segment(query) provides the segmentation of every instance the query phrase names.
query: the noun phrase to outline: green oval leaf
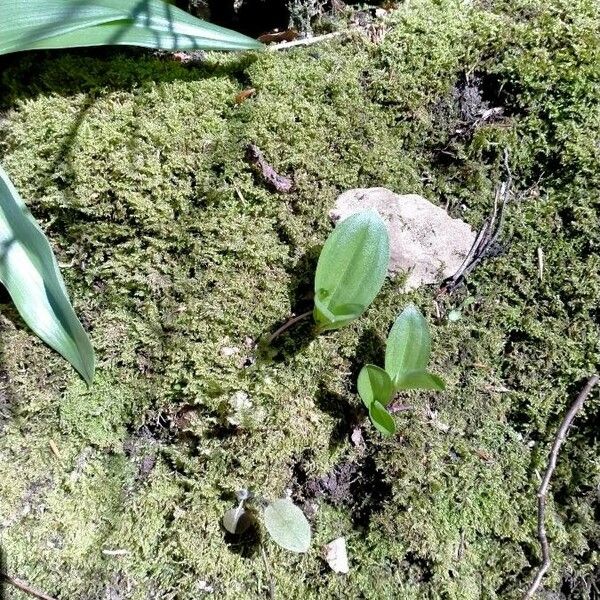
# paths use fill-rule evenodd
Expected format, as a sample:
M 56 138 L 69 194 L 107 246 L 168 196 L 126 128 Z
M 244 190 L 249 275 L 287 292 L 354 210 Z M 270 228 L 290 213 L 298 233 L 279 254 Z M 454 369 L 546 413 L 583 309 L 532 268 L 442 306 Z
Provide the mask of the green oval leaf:
M 427 322 L 419 310 L 415 305 L 410 304 L 403 311 L 396 320 L 388 336 L 385 357 L 385 368 L 397 390 L 402 374 L 413 371 L 424 371 L 429 361 L 431 348 L 429 328 Z
M 397 387 L 400 390 L 410 390 L 414 389 L 433 390 L 441 391 L 445 389 L 445 383 L 439 376 L 425 371 L 410 371 L 401 375 Z
M 95 364 L 94 352 L 88 337 L 72 307 L 53 252 L 42 230 L 31 215 L 2 167 L 0 165 L 0 281 L 5 286 L 24 321 L 39 337 L 71 363 L 89 385 L 93 379 Z
M 369 408 L 369 415 L 372 422 L 376 429 L 386 436 L 390 436 L 394 434 L 396 430 L 394 421 L 392 417 L 381 403 L 377 401 L 374 401 Z
M 294 552 L 303 553 L 308 551 L 311 541 L 311 533 L 310 526 L 303 512 L 289 499 L 279 499 L 268 505 L 264 512 L 264 523 L 267 530 L 272 539 L 283 548 Z
M 371 364 L 366 364 L 361 370 L 358 377 L 357 385 L 358 393 L 366 407 L 369 409 L 375 400 L 385 406 L 391 401 L 394 390 L 392 382 L 387 372 L 379 367 Z
M 375 211 L 367 211 L 352 215 L 337 225 L 326 241 L 319 258 L 315 278 L 315 304 L 314 317 L 320 331 L 342 327 L 358 317 L 367 309 L 382 287 L 387 271 L 390 253 L 388 232 L 384 222 Z
M 96 0 L 88 2 L 75 2 L 71 0 L 1 0 L 0 5 L 0 54 L 35 49 L 46 49 L 108 45 L 133 45 L 158 49 L 175 50 L 211 49 L 216 50 L 237 50 L 262 48 L 261 44 L 251 38 L 201 20 L 162 0 Z

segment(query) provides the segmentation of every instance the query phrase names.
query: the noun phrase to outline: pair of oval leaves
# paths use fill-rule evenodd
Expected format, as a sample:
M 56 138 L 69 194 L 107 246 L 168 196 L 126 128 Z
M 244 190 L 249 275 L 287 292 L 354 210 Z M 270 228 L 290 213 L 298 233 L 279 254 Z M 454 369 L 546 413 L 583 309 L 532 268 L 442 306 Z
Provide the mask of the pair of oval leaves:
M 411 304 L 405 308 L 393 325 L 386 342 L 385 365 L 384 369 L 372 364 L 365 365 L 359 375 L 357 385 L 359 394 L 368 411 L 374 426 L 384 435 L 393 435 L 396 431 L 394 420 L 386 408 L 390 403 L 397 392 L 403 390 L 444 390 L 445 386 L 441 378 L 425 370 L 430 359 L 431 346 L 429 328 L 427 322 L 417 307 Z

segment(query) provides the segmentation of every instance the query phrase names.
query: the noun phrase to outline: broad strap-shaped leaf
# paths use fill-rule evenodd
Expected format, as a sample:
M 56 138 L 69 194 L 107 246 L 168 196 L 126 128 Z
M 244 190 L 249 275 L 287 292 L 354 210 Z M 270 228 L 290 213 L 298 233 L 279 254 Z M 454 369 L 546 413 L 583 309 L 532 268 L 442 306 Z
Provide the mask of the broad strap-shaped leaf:
M 369 415 L 372 422 L 376 429 L 386 436 L 392 436 L 396 431 L 395 422 L 384 406 L 379 401 L 374 401 L 369 408 Z
M 294 552 L 303 553 L 308 551 L 311 541 L 311 531 L 310 526 L 302 510 L 298 507 L 289 499 L 279 499 L 268 505 L 264 512 L 264 524 L 269 534 L 277 544 L 286 549 Z
M 416 389 L 441 391 L 445 389 L 445 383 L 439 376 L 425 371 L 409 371 L 401 375 L 396 389 L 401 390 L 412 390 Z
M 415 305 L 410 304 L 403 311 L 396 320 L 388 336 L 386 345 L 385 368 L 397 389 L 403 374 L 413 371 L 424 371 L 429 361 L 431 348 L 429 328 L 427 322 L 419 310 Z
M 382 287 L 387 271 L 390 253 L 388 232 L 385 223 L 375 211 L 367 211 L 352 215 L 337 225 L 328 238 L 321 252 L 317 266 L 315 278 L 315 304 L 314 317 L 319 330 L 335 329 L 345 325 L 359 316 L 367 309 Z
M 17 309 L 25 322 L 39 337 L 71 363 L 89 385 L 92 381 L 95 365 L 94 351 L 88 337 L 72 307 L 53 252 L 42 230 L 31 215 L 2 167 L 0 165 L 0 280 L 8 291 Z
M 246 36 L 198 19 L 162 0 L 0 0 L 0 54 L 36 49 L 45 49 L 107 45 L 133 45 L 157 49 L 176 50 L 208 49 L 217 50 L 240 50 L 262 48 L 260 43 Z
M 358 393 L 368 410 L 375 400 L 385 406 L 391 401 L 394 391 L 394 387 L 390 378 L 387 372 L 379 367 L 371 364 L 367 364 L 361 370 L 358 377 L 357 385 Z

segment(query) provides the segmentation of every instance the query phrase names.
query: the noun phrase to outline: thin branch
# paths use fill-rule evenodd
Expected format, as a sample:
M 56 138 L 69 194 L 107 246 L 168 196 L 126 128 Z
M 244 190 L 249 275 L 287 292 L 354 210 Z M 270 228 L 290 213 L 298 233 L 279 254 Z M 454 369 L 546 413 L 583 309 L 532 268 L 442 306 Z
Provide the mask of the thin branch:
M 492 254 L 503 227 L 505 209 L 510 199 L 512 183 L 512 173 L 510 168 L 508 152 L 505 148 L 503 160 L 504 168 L 506 175 L 506 181 L 502 182 L 496 189 L 493 208 L 490 215 L 484 222 L 476 237 L 476 238 L 463 262 L 455 274 L 445 280 L 442 284 L 440 289 L 442 293 L 453 293 L 479 263 Z
M 524 596 L 524 600 L 530 600 L 536 592 L 551 563 L 550 550 L 545 527 L 545 511 L 548 490 L 551 478 L 555 470 L 559 452 L 562 444 L 566 438 L 574 419 L 582 407 L 584 402 L 593 389 L 598 383 L 600 379 L 599 375 L 593 375 L 587 382 L 567 412 L 555 437 L 549 456 L 547 468 L 537 493 L 538 505 L 538 538 L 541 546 L 542 562 L 530 586 Z
M 57 599 L 31 587 L 28 583 L 18 578 L 7 575 L 6 573 L 0 572 L 0 581 L 4 581 L 25 593 L 40 600 L 57 600 Z
M 297 47 L 308 46 L 332 40 L 338 38 L 347 37 L 356 32 L 366 34 L 372 42 L 379 41 L 382 39 L 382 21 L 378 20 L 366 25 L 361 25 L 351 26 L 346 29 L 315 36 L 291 40 L 267 45 L 267 51 L 277 51 L 286 50 Z
M 269 345 L 278 337 L 284 332 L 298 322 L 312 315 L 313 311 L 311 310 L 296 316 L 292 317 L 287 321 L 272 334 L 267 340 L 267 345 Z

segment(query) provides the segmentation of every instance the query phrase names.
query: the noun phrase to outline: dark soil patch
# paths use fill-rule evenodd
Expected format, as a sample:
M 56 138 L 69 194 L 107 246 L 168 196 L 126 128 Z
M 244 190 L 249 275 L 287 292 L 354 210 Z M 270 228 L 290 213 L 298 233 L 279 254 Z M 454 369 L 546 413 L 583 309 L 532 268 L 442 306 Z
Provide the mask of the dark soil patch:
M 378 469 L 372 456 L 368 454 L 358 457 L 353 457 L 343 460 L 328 473 L 318 477 L 308 477 L 306 467 L 310 458 L 309 453 L 305 453 L 295 464 L 293 468 L 293 479 L 291 485 L 294 497 L 304 504 L 304 508 L 307 514 L 311 513 L 310 503 L 315 500 L 324 500 L 335 506 L 342 506 L 349 510 L 354 526 L 358 528 L 368 528 L 372 516 L 382 510 L 386 501 L 391 495 L 392 487 L 385 479 L 384 474 Z
M 325 386 L 321 386 L 315 397 L 315 403 L 318 408 L 329 415 L 336 420 L 336 424 L 331 433 L 329 446 L 332 448 L 339 446 L 349 439 L 352 432 L 364 415 L 358 414 L 354 407 L 346 397 L 330 390 Z
M 233 0 L 208 0 L 204 2 L 198 2 L 198 0 L 179 0 L 177 4 L 182 8 L 192 12 L 203 18 L 208 18 L 213 22 L 226 27 L 232 28 L 249 35 L 256 37 L 266 32 L 277 30 L 282 31 L 288 28 L 295 13 L 303 11 L 301 2 L 293 2 L 293 0 L 245 0 L 241 2 Z M 319 16 L 326 16 L 340 10 L 346 5 L 362 4 L 361 2 L 348 0 L 344 2 L 340 0 L 323 0 L 322 5 L 314 9 L 308 1 L 304 2 L 308 11 L 313 11 Z M 370 2 L 370 4 L 385 4 L 385 2 Z
M 400 566 L 407 571 L 410 580 L 415 583 L 428 583 L 433 577 L 433 565 L 430 560 L 414 552 L 410 552 L 406 554 Z
M 223 26 L 233 28 L 249 35 L 257 36 L 262 33 L 276 29 L 287 29 L 290 17 L 287 0 L 245 0 L 237 11 L 234 7 L 234 0 L 209 0 L 210 17 L 212 21 Z
M 439 165 L 443 166 L 448 165 L 456 161 L 460 155 L 462 146 L 472 139 L 478 127 L 492 123 L 507 123 L 508 115 L 513 113 L 505 103 L 507 99 L 501 91 L 499 83 L 490 80 L 487 75 L 473 74 L 462 76 L 456 83 L 448 96 L 439 99 L 433 108 L 432 114 L 434 118 L 435 130 L 445 134 L 433 148 Z
M 262 538 L 261 537 L 260 528 L 256 519 L 252 514 L 249 527 L 241 534 L 233 534 L 223 530 L 224 540 L 230 551 L 244 558 L 249 558 L 254 556 L 258 551 L 260 547 Z

